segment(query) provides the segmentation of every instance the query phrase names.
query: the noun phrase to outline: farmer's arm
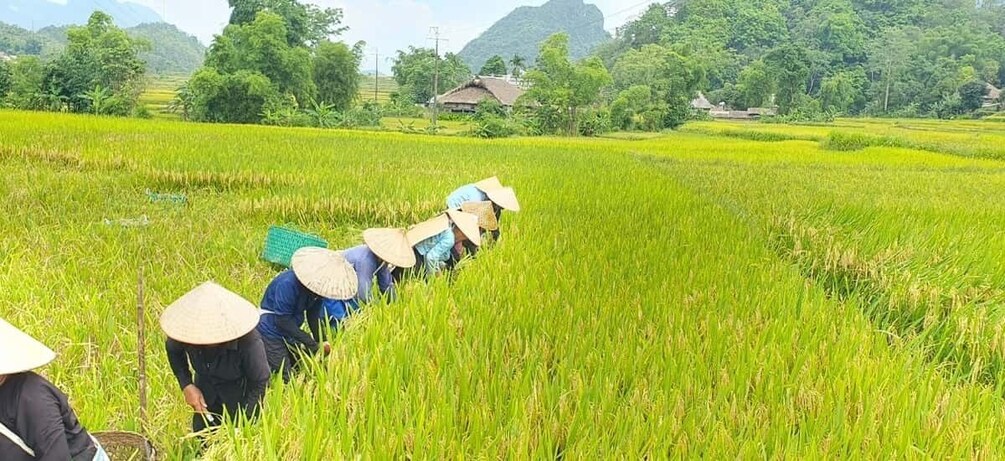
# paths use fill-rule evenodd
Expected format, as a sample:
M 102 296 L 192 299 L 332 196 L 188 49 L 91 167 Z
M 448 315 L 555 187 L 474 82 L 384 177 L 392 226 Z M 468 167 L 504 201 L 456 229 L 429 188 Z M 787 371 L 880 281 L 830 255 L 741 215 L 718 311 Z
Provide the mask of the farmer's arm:
M 311 354 L 315 354 L 318 350 L 318 344 L 312 337 L 301 329 L 301 325 L 296 324 L 292 315 L 277 315 L 275 319 L 275 324 L 287 341 L 293 344 L 299 344 L 308 350 Z
M 35 451 L 35 460 L 40 461 L 64 461 L 72 459 L 63 421 L 63 412 L 59 400 L 49 388 L 32 388 L 31 390 L 22 394 L 20 405 L 24 407 L 26 428 L 26 433 L 23 438 L 27 445 Z
M 248 418 L 255 418 L 257 414 L 268 385 L 270 377 L 270 371 L 263 342 L 258 332 L 254 331 L 242 339 L 240 347 L 241 359 L 247 385 L 247 393 L 245 397 L 244 406 Z
M 185 389 L 189 385 L 193 384 L 193 376 L 189 366 L 187 355 L 182 344 L 169 338 L 165 341 L 165 346 L 169 363 L 172 371 L 176 378 L 181 389 Z

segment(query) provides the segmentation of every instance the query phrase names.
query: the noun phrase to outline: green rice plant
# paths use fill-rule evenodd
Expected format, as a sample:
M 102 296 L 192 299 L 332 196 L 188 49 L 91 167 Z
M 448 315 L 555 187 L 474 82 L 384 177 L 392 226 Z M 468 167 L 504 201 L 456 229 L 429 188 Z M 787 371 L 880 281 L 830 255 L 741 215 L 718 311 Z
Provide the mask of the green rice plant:
M 380 132 L 207 125 L 155 120 L 125 120 L 41 113 L 0 112 L 0 230 L 0 315 L 59 350 L 60 358 L 40 371 L 66 391 L 87 428 L 133 430 L 150 436 L 167 459 L 189 459 L 195 446 L 186 433 L 190 417 L 164 356 L 156 319 L 165 306 L 202 281 L 214 280 L 256 302 L 276 272 L 258 259 L 267 227 L 288 222 L 322 236 L 336 249 L 356 245 L 365 226 L 406 226 L 438 212 L 447 193 L 462 184 L 496 174 L 517 189 L 524 211 L 504 216 L 502 239 L 452 277 L 403 283 L 397 302 L 371 304 L 337 333 L 330 357 L 311 361 L 291 384 L 272 383 L 261 419 L 243 427 L 225 424 L 202 455 L 211 460 L 531 458 L 596 459 L 793 458 L 797 459 L 1000 458 L 1005 447 L 991 432 L 1003 424 L 1001 289 L 1005 286 L 1005 214 L 999 192 L 1005 189 L 1005 165 L 1001 161 L 882 146 L 837 155 L 820 147 L 830 127 L 749 125 L 799 139 L 771 143 L 688 132 L 636 140 L 547 138 L 490 140 Z M 981 152 L 997 135 L 972 132 L 974 121 L 904 130 L 893 121 L 836 121 L 836 129 L 939 145 L 961 138 L 960 152 Z M 145 273 L 149 421 L 138 418 L 135 318 L 137 273 Z M 146 190 L 186 195 L 187 207 L 149 201 Z M 145 217 L 147 225 L 134 228 L 104 224 Z

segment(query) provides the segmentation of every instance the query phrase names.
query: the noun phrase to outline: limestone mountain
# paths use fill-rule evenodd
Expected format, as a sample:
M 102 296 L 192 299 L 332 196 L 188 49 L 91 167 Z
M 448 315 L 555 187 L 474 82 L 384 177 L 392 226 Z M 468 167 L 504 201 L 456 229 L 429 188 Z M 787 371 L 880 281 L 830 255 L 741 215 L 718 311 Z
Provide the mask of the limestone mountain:
M 480 36 L 466 45 L 459 55 L 472 70 L 477 72 L 490 58 L 497 55 L 502 57 L 508 61 L 516 55 L 525 59 L 527 65 L 532 65 L 537 56 L 540 43 L 548 37 L 559 32 L 569 33 L 570 56 L 575 59 L 586 57 L 596 46 L 610 38 L 604 27 L 604 15 L 598 7 L 580 0 L 552 0 L 539 7 L 522 6 L 516 9 L 496 23 Z

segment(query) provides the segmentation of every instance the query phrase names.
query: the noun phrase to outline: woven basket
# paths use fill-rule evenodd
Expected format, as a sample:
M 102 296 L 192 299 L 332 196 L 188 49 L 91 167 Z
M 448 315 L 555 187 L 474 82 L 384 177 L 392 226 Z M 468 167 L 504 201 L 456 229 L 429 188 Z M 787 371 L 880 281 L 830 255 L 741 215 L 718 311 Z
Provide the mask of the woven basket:
M 271 226 L 266 237 L 264 249 L 261 258 L 265 261 L 285 267 L 290 267 L 291 259 L 294 253 L 298 250 L 305 247 L 314 247 L 327 248 L 328 244 L 325 240 L 317 236 L 278 226 Z
M 154 461 L 156 458 L 156 451 L 150 441 L 142 435 L 130 432 L 108 431 L 110 432 L 98 432 L 92 434 L 99 442 L 108 454 L 110 459 L 116 461 Z

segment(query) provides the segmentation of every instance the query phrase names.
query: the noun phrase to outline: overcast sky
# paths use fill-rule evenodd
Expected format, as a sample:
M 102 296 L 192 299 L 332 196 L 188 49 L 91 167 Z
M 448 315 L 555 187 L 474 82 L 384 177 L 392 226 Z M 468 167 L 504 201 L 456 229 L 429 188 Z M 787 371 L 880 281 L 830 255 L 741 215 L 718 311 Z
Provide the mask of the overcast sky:
M 449 41 L 442 45 L 446 50 L 455 52 L 517 6 L 526 5 L 539 6 L 546 0 L 309 0 L 319 6 L 343 8 L 345 15 L 344 22 L 351 30 L 342 37 L 348 42 L 367 41 L 370 53 L 376 47 L 382 54 L 405 48 L 409 45 L 417 46 L 431 44 L 427 38 L 430 26 L 440 26 L 441 32 Z M 196 36 L 206 44 L 210 43 L 214 34 L 219 34 L 230 16 L 226 0 L 129 0 L 148 6 L 162 15 L 167 21 Z M 586 0 L 599 6 L 607 18 L 605 27 L 610 30 L 643 11 L 648 3 L 637 0 Z

